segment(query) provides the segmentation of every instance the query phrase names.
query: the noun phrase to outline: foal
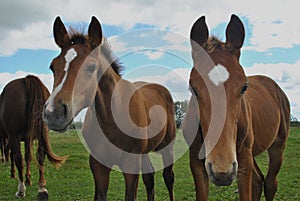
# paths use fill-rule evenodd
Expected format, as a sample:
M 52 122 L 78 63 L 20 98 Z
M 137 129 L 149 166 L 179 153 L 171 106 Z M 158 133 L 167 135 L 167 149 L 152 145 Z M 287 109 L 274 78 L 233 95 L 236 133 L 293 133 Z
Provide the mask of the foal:
M 244 42 L 245 32 L 243 24 L 237 16 L 232 15 L 226 30 L 226 42 L 224 43 L 213 37 L 208 37 L 208 30 L 204 16 L 198 19 L 194 24 L 190 33 L 194 66 L 191 72 L 189 80 L 192 94 L 190 105 L 184 121 L 183 132 L 187 142 L 190 146 L 190 165 L 196 188 L 196 201 L 208 200 L 208 180 L 219 186 L 230 185 L 237 176 L 239 196 L 242 201 L 260 200 L 263 184 L 266 200 L 273 200 L 277 189 L 277 176 L 282 163 L 282 158 L 288 135 L 290 111 L 289 102 L 285 94 L 275 82 L 266 76 L 253 76 L 247 77 L 239 62 L 240 50 Z M 269 154 L 269 168 L 265 179 L 256 162 L 254 157 L 265 151 Z
M 125 194 L 125 200 L 136 200 L 138 180 L 140 169 L 143 174 L 143 180 L 146 186 L 148 200 L 154 200 L 154 169 L 148 155 L 149 151 L 156 151 L 162 154 L 164 166 L 163 176 L 169 192 L 170 200 L 174 200 L 173 193 L 174 174 L 172 169 L 173 163 L 173 144 L 175 136 L 174 105 L 170 93 L 163 86 L 142 82 L 132 83 L 123 79 L 120 75 L 121 67 L 113 57 L 107 42 L 103 37 L 100 22 L 93 16 L 88 29 L 88 36 L 80 33 L 68 33 L 62 21 L 57 17 L 54 24 L 54 36 L 56 44 L 62 49 L 60 55 L 53 60 L 50 67 L 54 75 L 54 89 L 45 105 L 44 112 L 44 119 L 50 129 L 63 132 L 68 126 L 76 115 L 83 109 L 88 107 L 82 131 L 84 137 L 90 151 L 90 167 L 94 177 L 95 187 L 94 200 L 106 200 L 109 180 L 109 175 L 113 165 L 117 165 L 124 174 L 126 187 Z

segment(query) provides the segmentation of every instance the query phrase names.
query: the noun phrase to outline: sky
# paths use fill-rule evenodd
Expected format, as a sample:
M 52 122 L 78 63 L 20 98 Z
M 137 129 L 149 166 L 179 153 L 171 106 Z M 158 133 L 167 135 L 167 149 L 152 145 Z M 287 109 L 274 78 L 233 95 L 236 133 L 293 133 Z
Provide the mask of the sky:
M 300 120 L 300 26 L 299 19 L 294 16 L 298 13 L 299 3 L 293 0 L 281 0 L 267 1 L 255 0 L 249 1 L 229 0 L 187 0 L 183 1 L 175 0 L 154 0 L 150 1 L 130 0 L 125 1 L 113 0 L 108 1 L 98 0 L 84 1 L 80 0 L 57 0 L 47 1 L 29 0 L 25 1 L 19 0 L 1 0 L 0 5 L 0 91 L 11 80 L 31 74 L 38 75 L 51 92 L 53 79 L 49 66 L 53 58 L 59 54 L 59 49 L 54 42 L 52 30 L 55 18 L 59 15 L 67 27 L 71 25 L 76 27 L 87 28 L 92 16 L 96 16 L 101 23 L 103 32 L 112 46 L 112 50 L 124 65 L 123 78 L 133 81 L 141 80 L 161 83 L 169 89 L 173 96 L 174 100 L 188 100 L 191 94 L 188 90 L 188 81 L 192 63 L 190 51 L 189 35 L 192 24 L 201 16 L 205 14 L 210 33 L 225 41 L 225 30 L 230 18 L 233 13 L 239 16 L 243 22 L 246 30 L 246 36 L 240 62 L 247 75 L 263 74 L 273 78 L 282 88 L 288 96 L 291 103 L 292 114 Z

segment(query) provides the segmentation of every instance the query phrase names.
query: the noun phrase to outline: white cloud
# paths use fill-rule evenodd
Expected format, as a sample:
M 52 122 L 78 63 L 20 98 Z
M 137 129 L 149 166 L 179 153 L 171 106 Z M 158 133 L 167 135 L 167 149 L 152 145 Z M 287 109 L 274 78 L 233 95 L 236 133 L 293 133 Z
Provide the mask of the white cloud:
M 232 1 L 228 1 L 229 7 L 234 8 L 234 10 L 238 10 L 239 14 L 247 17 L 252 27 L 252 36 L 250 39 L 251 44 L 251 48 L 257 51 L 265 51 L 269 49 L 278 47 L 285 48 L 290 48 L 294 46 L 292 45 L 300 44 L 300 25 L 297 18 L 295 17 L 295 13 L 298 13 L 298 9 L 299 5 L 298 2 L 292 0 L 278 1 L 258 1 L 258 0 L 241 2 L 237 0 Z
M 300 59 L 299 61 L 293 64 L 282 63 L 274 64 L 255 64 L 251 67 L 244 68 L 248 76 L 249 75 L 259 75 L 257 74 L 268 76 L 275 80 L 287 95 L 290 101 L 291 105 L 291 113 L 300 119 L 300 70 L 299 65 L 300 67 Z
M 38 77 L 48 89 L 51 93 L 52 89 L 53 81 L 53 75 L 51 74 L 38 74 L 30 72 L 20 71 L 15 72 L 17 73 L 0 73 L 0 92 L 2 92 L 3 88 L 11 81 L 15 79 L 27 77 L 25 76 L 30 75 L 34 75 Z
M 109 43 L 111 46 L 115 53 L 119 53 L 128 51 L 128 44 L 121 40 L 123 39 L 119 37 L 111 37 L 109 38 L 108 39 Z
M 160 51 L 144 51 L 143 54 L 150 60 L 156 60 L 160 58 L 164 55 L 164 52 Z
M 10 31 L 8 35 L 6 36 L 5 40 L 0 40 L 0 46 L 5 48 L 1 48 L 0 53 L 0 55 L 7 56 L 14 54 L 18 49 L 30 49 L 34 50 L 39 49 L 48 49 L 57 50 L 58 48 L 55 44 L 50 31 L 49 32 L 49 27 L 52 25 L 42 22 L 42 23 L 38 23 L 30 24 L 23 29 L 15 30 Z
M 47 2 L 42 1 L 31 0 L 24 2 L 20 0 L 13 0 L 8 3 L 5 1 L 0 1 L 0 11 L 5 17 L 0 19 L 1 23 L 1 37 L 0 41 L 1 47 L 0 54 L 7 55 L 14 53 L 17 49 L 22 48 L 36 49 L 41 48 L 53 49 L 56 46 L 51 38 L 53 22 L 57 15 L 61 15 L 63 20 L 68 23 L 74 22 L 78 23 L 82 22 L 89 23 L 91 15 L 96 15 L 101 22 L 110 25 L 114 25 L 129 29 L 136 24 L 151 24 L 163 28 L 169 28 L 182 34 L 188 37 L 192 25 L 196 19 L 202 15 L 206 15 L 208 24 L 211 29 L 223 22 L 228 22 L 231 13 L 236 13 L 241 16 L 245 16 L 249 21 L 252 27 L 251 49 L 262 51 L 275 47 L 280 47 L 289 48 L 296 44 L 300 44 L 300 25 L 295 15 L 298 11 L 298 5 L 297 1 L 290 0 L 282 1 L 260 1 L 256 0 L 243 2 L 237 0 L 231 1 L 220 0 L 204 1 L 189 0 L 184 2 L 177 0 L 153 1 L 149 2 L 145 1 L 111 1 L 93 0 L 88 2 L 80 1 L 60 1 L 56 0 Z
M 143 81 L 151 83 L 156 83 L 160 84 L 164 86 L 169 90 L 173 97 L 174 101 L 181 100 L 189 100 L 189 99 L 191 95 L 189 91 L 188 90 L 188 83 L 190 71 L 190 69 L 184 68 L 177 68 L 172 70 L 171 70 L 167 73 L 163 75 L 145 76 L 137 76 L 139 77 L 130 78 L 129 80 L 133 82 L 138 81 Z M 126 80 L 126 75 L 125 78 Z
M 187 37 L 179 33 L 168 31 L 170 32 L 166 32 L 162 39 L 166 41 L 170 44 L 166 49 L 173 50 L 171 51 L 177 50 L 185 52 L 189 52 L 191 51 L 190 46 L 190 39 Z

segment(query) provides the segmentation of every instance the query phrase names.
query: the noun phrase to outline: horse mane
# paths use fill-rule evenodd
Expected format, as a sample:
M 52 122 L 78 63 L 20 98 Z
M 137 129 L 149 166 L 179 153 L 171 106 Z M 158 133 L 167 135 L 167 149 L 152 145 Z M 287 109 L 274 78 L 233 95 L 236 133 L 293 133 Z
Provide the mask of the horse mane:
M 208 53 L 212 53 L 218 50 L 222 49 L 223 44 L 224 44 L 221 40 L 214 36 L 212 36 L 208 38 L 206 45 L 206 50 Z
M 232 52 L 233 52 L 236 50 L 233 48 L 234 47 L 223 42 L 218 38 L 216 36 L 212 36 L 210 37 L 209 37 L 206 43 L 205 49 L 208 53 L 212 53 L 218 51 L 227 50 L 228 52 L 228 50 Z
M 115 72 L 116 73 L 120 76 L 121 76 L 121 72 L 123 69 L 123 67 L 119 59 L 113 53 L 110 45 L 106 38 L 105 37 L 101 45 L 100 46 L 100 50 L 101 52 L 111 65 L 111 66 Z M 79 28 L 70 27 L 69 29 L 70 37 L 70 44 L 75 45 L 87 45 L 89 48 L 90 46 L 89 39 L 88 35 L 85 34 L 83 29 L 80 30 Z

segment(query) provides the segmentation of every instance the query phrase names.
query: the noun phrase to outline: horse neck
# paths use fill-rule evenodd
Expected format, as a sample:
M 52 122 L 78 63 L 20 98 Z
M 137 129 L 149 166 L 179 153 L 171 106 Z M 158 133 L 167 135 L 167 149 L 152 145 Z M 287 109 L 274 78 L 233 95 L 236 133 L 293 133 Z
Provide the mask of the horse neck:
M 108 68 L 99 81 L 98 86 L 98 87 L 95 98 L 95 111 L 99 121 L 103 122 L 103 123 L 107 122 L 111 122 L 112 118 L 112 114 L 111 103 L 112 95 L 117 84 L 121 79 L 121 78 L 117 73 L 116 74 L 112 68 Z
M 237 132 L 238 132 L 237 139 L 237 144 L 238 150 L 245 141 L 250 132 L 251 134 L 252 130 L 252 126 L 251 111 L 250 103 L 248 101 L 246 94 L 242 97 L 241 104 L 241 111 L 237 127 L 238 125 Z

